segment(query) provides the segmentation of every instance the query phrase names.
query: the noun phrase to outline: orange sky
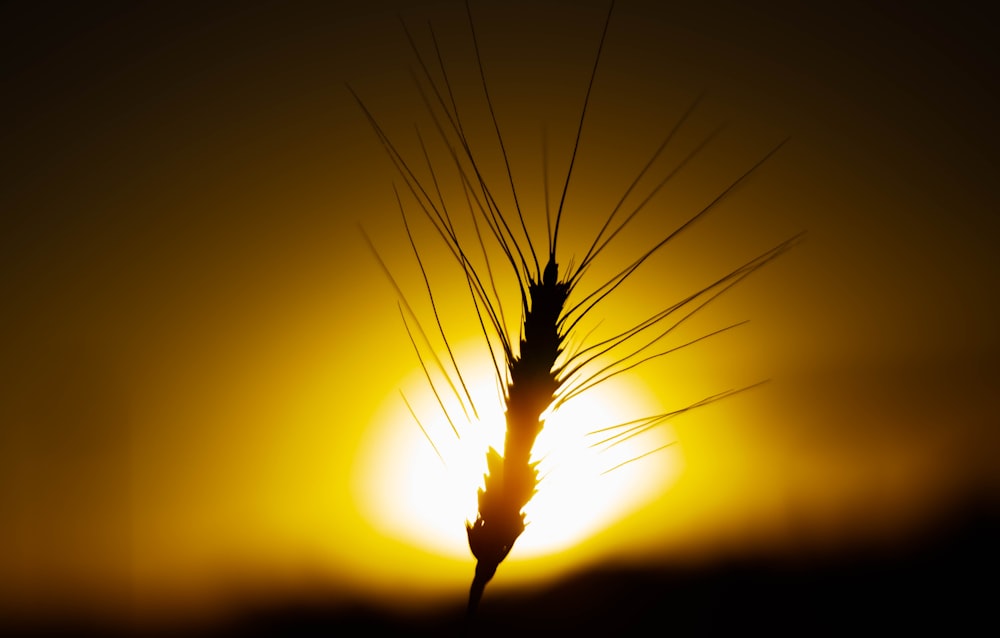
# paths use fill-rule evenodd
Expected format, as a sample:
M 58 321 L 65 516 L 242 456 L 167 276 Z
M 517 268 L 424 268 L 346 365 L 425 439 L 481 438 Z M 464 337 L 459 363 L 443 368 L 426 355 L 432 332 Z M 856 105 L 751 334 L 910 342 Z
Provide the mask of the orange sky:
M 474 138 L 486 149 L 490 132 L 471 69 L 467 23 L 460 3 L 382 3 L 367 9 L 257 3 L 50 9 L 16 5 L 3 8 L 3 147 L 0 399 L 0 614 L 16 617 L 59 612 L 141 619 L 210 612 L 236 601 L 292 594 L 405 601 L 464 596 L 472 561 L 441 557 L 379 533 L 358 504 L 358 455 L 380 410 L 417 368 L 389 286 L 357 228 L 363 224 L 414 299 L 422 299 L 391 190 L 394 171 L 344 84 L 348 81 L 413 158 L 413 122 L 432 136 L 408 71 L 415 64 L 395 16 L 399 11 L 429 53 L 425 19 L 432 19 L 446 58 L 455 65 Z M 707 96 L 679 143 L 692 145 L 723 121 L 729 125 L 700 161 L 660 195 L 594 273 L 608 272 L 667 231 L 785 135 L 792 139 L 750 182 L 639 277 L 606 312 L 609 322 L 638 318 L 799 231 L 806 241 L 719 302 L 696 328 L 708 330 L 749 318 L 748 325 L 638 376 L 663 406 L 770 377 L 763 388 L 687 416 L 674 425 L 685 469 L 657 500 L 569 552 L 546 558 L 511 560 L 500 569 L 508 584 L 555 575 L 568 567 L 610 560 L 688 560 L 776 546 L 799 552 L 879 538 L 904 538 L 976 494 L 996 495 L 998 307 L 995 85 L 996 55 L 977 17 L 845 2 L 826 9 L 741 7 L 739 2 L 657 9 L 654 3 L 621 1 L 615 9 L 567 202 L 566 256 L 586 248 L 588 238 L 680 114 L 701 90 Z M 548 130 L 552 183 L 560 184 L 605 10 L 603 4 L 473 6 L 483 59 L 515 174 L 536 224 L 541 212 L 541 130 Z M 465 300 L 459 295 L 443 303 L 457 317 Z M 474 339 L 476 325 L 452 329 Z M 431 258 L 443 278 L 449 261 Z

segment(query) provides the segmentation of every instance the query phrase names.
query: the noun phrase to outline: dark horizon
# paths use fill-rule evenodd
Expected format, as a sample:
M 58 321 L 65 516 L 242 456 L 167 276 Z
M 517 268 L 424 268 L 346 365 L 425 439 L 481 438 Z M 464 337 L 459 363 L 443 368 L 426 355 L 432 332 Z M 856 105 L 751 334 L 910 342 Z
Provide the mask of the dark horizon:
M 855 631 L 922 631 L 987 633 L 998 623 L 990 614 L 990 591 L 977 575 L 998 567 L 993 546 L 1000 524 L 994 495 L 970 499 L 902 543 L 897 539 L 869 540 L 850 549 L 830 548 L 809 553 L 774 551 L 716 557 L 703 563 L 641 564 L 635 563 L 585 567 L 545 585 L 499 589 L 488 593 L 471 625 L 466 625 L 464 591 L 456 591 L 452 600 L 405 610 L 384 601 L 334 594 L 325 602 L 322 587 L 287 592 L 272 598 L 234 602 L 225 613 L 205 618 L 176 618 L 157 624 L 140 623 L 132 625 L 81 615 L 54 616 L 41 621 L 0 623 L 0 629 L 11 635 L 169 636 L 179 634 L 209 638 L 228 636 L 290 637 L 324 635 L 329 633 L 386 631 L 408 636 L 503 636 L 515 631 L 522 636 L 548 636 L 555 632 L 609 631 L 623 636 L 646 635 L 652 625 L 682 635 L 730 635 L 735 632 L 763 632 L 773 636 L 838 636 Z

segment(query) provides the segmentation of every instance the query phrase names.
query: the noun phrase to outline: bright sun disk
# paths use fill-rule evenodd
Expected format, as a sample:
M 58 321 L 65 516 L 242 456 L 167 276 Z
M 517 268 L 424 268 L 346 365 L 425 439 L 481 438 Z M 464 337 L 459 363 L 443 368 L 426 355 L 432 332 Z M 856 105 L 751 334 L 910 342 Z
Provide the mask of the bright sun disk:
M 489 446 L 503 451 L 504 410 L 491 365 L 460 363 L 480 419 L 466 419 L 456 399 L 447 400 L 439 390 L 461 437 L 457 437 L 420 370 L 402 384 L 403 393 L 427 433 L 426 437 L 399 394 L 389 396 L 376 416 L 361 449 L 356 468 L 356 499 L 363 513 L 381 533 L 446 556 L 470 558 L 464 522 L 476 519 L 478 493 L 486 470 L 485 453 Z M 656 413 L 656 405 L 642 385 L 633 380 L 628 384 L 611 380 L 587 391 L 550 413 L 532 451 L 541 475 L 538 491 L 525 508 L 527 527 L 516 543 L 510 558 L 537 556 L 566 549 L 612 523 L 664 492 L 680 470 L 680 452 L 675 445 L 643 458 L 636 458 L 673 442 L 673 431 L 662 425 L 611 447 L 593 445 L 612 433 L 587 436 L 589 432 Z

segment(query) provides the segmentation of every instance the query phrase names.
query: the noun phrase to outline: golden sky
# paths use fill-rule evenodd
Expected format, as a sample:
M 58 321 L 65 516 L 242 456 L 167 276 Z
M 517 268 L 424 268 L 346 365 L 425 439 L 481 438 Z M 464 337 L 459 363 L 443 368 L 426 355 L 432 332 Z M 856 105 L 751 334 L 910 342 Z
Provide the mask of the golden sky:
M 413 123 L 431 140 L 435 135 L 409 73 L 417 68 L 396 14 L 409 25 L 423 54 L 431 56 L 430 19 L 456 84 L 456 96 L 497 191 L 505 184 L 471 54 L 468 24 L 461 2 L 372 3 L 347 9 L 328 2 L 37 7 L 6 3 L 0 16 L 3 66 L 0 313 L 0 614 L 18 618 L 54 612 L 140 620 L 211 613 L 245 601 L 298 596 L 414 603 L 463 596 L 472 572 L 472 557 L 444 556 L 387 533 L 370 514 L 371 440 L 419 370 L 388 283 L 358 227 L 365 227 L 412 301 L 426 302 L 391 189 L 400 180 L 345 84 L 349 82 L 408 157 L 421 164 Z M 657 176 L 720 124 L 727 125 L 696 162 L 658 195 L 594 268 L 594 284 L 663 236 L 786 136 L 791 139 L 760 171 L 604 305 L 608 323 L 638 320 L 801 230 L 805 241 L 710 307 L 691 335 L 749 319 L 748 325 L 644 369 L 633 380 L 650 404 L 666 410 L 722 390 L 770 379 L 762 388 L 682 417 L 670 427 L 680 468 L 651 501 L 569 549 L 540 557 L 509 557 L 495 586 L 553 577 L 572 567 L 611 561 L 699 561 L 766 548 L 797 553 L 910 535 L 976 497 L 996 498 L 998 310 L 995 49 L 977 16 L 851 1 L 813 9 L 781 2 L 746 9 L 739 2 L 660 4 L 625 0 L 615 6 L 565 207 L 564 259 L 580 258 L 604 217 L 687 106 L 702 92 L 706 94 Z M 550 191 L 560 189 L 606 9 L 602 2 L 473 4 L 484 69 L 526 213 L 543 238 L 542 129 L 548 139 Z M 478 335 L 449 257 L 425 227 L 420 235 L 457 343 L 474 342 Z

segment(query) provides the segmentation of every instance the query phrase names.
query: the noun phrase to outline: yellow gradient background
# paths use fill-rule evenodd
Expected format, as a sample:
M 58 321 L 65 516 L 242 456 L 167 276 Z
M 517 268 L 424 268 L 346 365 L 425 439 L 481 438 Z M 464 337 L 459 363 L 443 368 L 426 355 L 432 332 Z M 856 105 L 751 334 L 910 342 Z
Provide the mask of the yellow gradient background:
M 141 624 L 179 622 L 278 599 L 411 606 L 463 599 L 472 573 L 472 557 L 442 555 L 390 535 L 366 514 L 364 449 L 386 406 L 419 371 L 388 284 L 358 229 L 363 225 L 426 320 L 428 308 L 392 196 L 393 169 L 348 90 L 350 82 L 408 156 L 420 163 L 412 123 L 433 137 L 409 72 L 416 65 L 396 16 L 402 16 L 427 54 L 429 18 L 455 75 L 474 144 L 493 154 L 461 3 L 372 3 L 370 7 L 255 2 L 43 9 L 15 4 L 0 9 L 4 65 L 0 258 L 0 616 L 28 620 L 61 614 Z M 976 16 L 851 2 L 816 9 L 772 3 L 750 10 L 733 1 L 704 7 L 621 1 L 615 9 L 567 202 L 560 248 L 579 259 L 609 210 L 685 108 L 703 90 L 707 96 L 678 143 L 689 149 L 721 122 L 729 124 L 700 160 L 657 196 L 586 280 L 598 282 L 677 225 L 785 135 L 792 139 L 763 169 L 603 306 L 608 331 L 644 317 L 800 230 L 806 241 L 709 307 L 685 332 L 689 337 L 749 318 L 750 324 L 640 370 L 636 376 L 656 409 L 672 409 L 716 392 L 771 378 L 759 389 L 682 417 L 671 425 L 684 466 L 656 499 L 570 548 L 545 556 L 519 557 L 516 547 L 490 588 L 515 587 L 605 562 L 701 562 L 767 549 L 795 554 L 872 542 L 901 543 L 974 498 L 995 499 L 998 491 L 997 240 L 995 55 Z M 473 4 L 484 64 L 527 214 L 543 238 L 541 128 L 548 132 L 552 199 L 560 186 L 606 7 L 600 3 Z M 478 338 L 450 258 L 424 226 L 418 235 L 441 294 L 441 309 L 458 344 Z M 485 164 L 499 192 L 503 177 L 495 154 Z M 663 176 L 680 149 L 653 170 Z

